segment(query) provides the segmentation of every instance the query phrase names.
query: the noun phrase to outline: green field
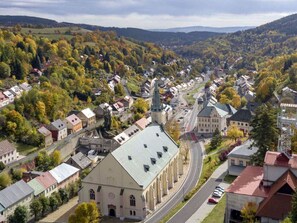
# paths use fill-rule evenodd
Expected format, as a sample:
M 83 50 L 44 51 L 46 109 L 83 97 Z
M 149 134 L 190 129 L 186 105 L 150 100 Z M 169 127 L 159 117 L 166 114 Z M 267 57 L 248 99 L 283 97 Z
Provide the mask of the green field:
M 25 156 L 34 152 L 38 150 L 40 148 L 29 145 L 21 143 L 16 143 L 16 146 L 17 150 L 20 154 Z
M 216 205 L 212 211 L 202 222 L 203 223 L 215 223 L 213 222 L 219 223 L 223 223 L 224 221 L 224 216 L 226 204 L 226 196 L 224 195 L 220 200 L 218 204 Z

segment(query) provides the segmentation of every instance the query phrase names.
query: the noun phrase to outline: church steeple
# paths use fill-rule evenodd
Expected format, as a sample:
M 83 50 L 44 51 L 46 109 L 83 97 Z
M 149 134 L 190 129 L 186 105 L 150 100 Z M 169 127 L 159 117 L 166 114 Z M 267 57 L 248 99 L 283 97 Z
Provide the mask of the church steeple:
M 162 108 L 162 106 L 160 98 L 159 90 L 157 81 L 156 79 L 154 86 L 155 84 L 154 89 L 154 91 L 152 101 L 151 111 L 154 112 L 161 112 Z

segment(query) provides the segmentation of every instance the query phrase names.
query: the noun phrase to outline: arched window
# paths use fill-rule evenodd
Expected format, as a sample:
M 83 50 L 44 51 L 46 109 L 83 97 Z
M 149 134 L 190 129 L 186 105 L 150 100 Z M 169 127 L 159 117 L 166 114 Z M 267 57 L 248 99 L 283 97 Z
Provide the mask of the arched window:
M 93 189 L 90 189 L 89 193 L 90 197 L 90 200 L 95 200 L 95 193 Z
M 134 196 L 132 195 L 130 195 L 130 206 L 136 206 L 136 201 Z

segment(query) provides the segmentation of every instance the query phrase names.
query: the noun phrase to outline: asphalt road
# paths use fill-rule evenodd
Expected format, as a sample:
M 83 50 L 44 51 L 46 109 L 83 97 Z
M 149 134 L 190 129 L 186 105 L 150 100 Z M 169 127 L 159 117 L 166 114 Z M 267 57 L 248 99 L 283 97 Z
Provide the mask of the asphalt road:
M 217 178 L 210 178 L 198 192 L 199 193 L 196 193 L 194 197 L 192 197 L 186 205 L 169 220 L 168 223 L 179 223 L 186 222 L 202 205 L 209 197 L 211 195 L 215 188 L 215 186 L 219 185 L 222 181 L 225 175 L 225 173 L 222 174 L 222 175 Z

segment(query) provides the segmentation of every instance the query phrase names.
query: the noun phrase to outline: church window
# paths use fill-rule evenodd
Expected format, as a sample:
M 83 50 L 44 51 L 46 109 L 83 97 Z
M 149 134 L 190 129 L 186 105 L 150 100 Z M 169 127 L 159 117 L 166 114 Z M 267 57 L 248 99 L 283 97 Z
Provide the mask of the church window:
M 90 189 L 89 194 L 90 192 L 90 200 L 95 200 L 95 193 L 93 189 Z
M 130 195 L 130 206 L 136 206 L 136 201 L 134 195 Z

